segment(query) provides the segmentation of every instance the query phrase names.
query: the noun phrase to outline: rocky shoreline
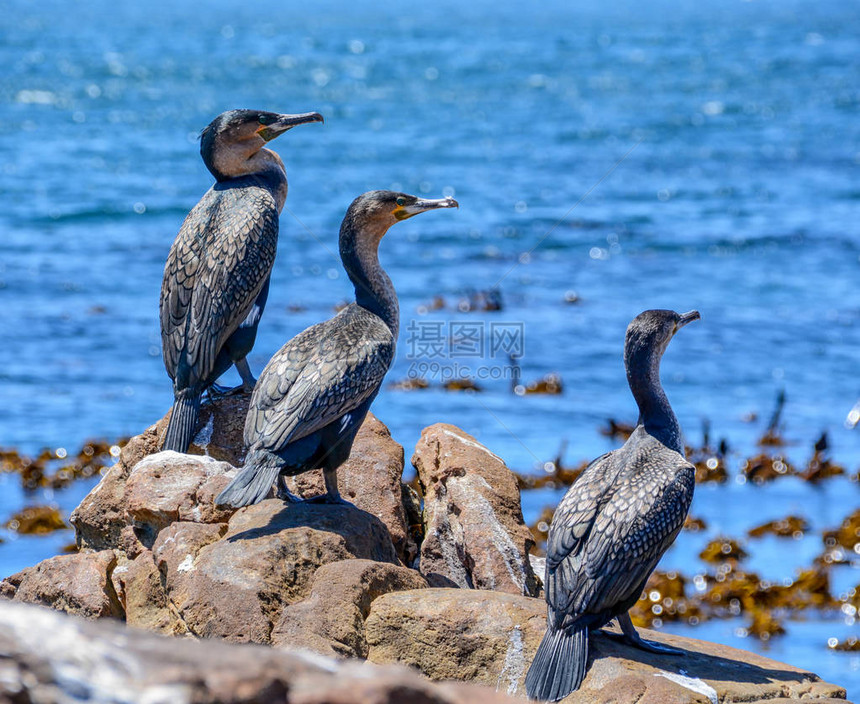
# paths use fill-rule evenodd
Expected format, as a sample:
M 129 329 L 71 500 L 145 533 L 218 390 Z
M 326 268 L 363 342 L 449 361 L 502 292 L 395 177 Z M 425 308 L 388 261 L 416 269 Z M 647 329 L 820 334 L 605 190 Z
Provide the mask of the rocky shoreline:
M 424 430 L 413 457 L 419 491 L 403 484 L 404 454 L 382 423 L 370 415 L 358 435 L 350 460 L 338 471 L 339 490 L 354 506 L 288 505 L 274 498 L 237 511 L 214 507 L 213 501 L 240 464 L 241 433 L 247 397 L 227 397 L 204 407 L 192 455 L 157 452 L 166 417 L 124 446 L 117 462 L 72 514 L 79 553 L 50 558 L 0 582 L 0 594 L 8 600 L 46 606 L 82 618 L 124 622 L 133 629 L 121 630 L 116 623 L 95 624 L 0 602 L 0 631 L 10 675 L 0 679 L 0 691 L 12 701 L 72 701 L 62 682 L 71 670 L 83 688 L 106 686 L 93 673 L 110 659 L 109 643 L 122 641 L 123 662 L 138 675 L 123 677 L 131 701 L 315 702 L 320 701 L 507 701 L 507 695 L 523 697 L 522 681 L 544 629 L 545 607 L 529 553 L 535 541 L 523 521 L 516 476 L 488 449 L 458 428 L 440 423 Z M 685 658 L 647 654 L 600 635 L 593 636 L 593 660 L 582 688 L 565 702 L 690 702 L 844 700 L 845 691 L 805 671 L 733 648 L 652 632 L 647 637 L 685 649 Z M 28 622 L 48 633 L 75 633 L 81 645 L 66 644 L 66 651 L 78 651 L 84 641 L 103 643 L 87 655 L 38 647 L 36 635 L 21 636 Z M 323 479 L 310 472 L 293 481 L 291 489 L 304 497 L 320 493 Z M 493 689 L 431 684 L 420 675 L 436 681 L 461 680 Z M 157 640 L 140 630 L 207 641 Z M 165 672 L 161 666 L 180 645 L 182 653 Z M 266 649 L 215 642 L 209 639 L 274 646 Z M 185 693 L 159 699 L 163 687 Z M 353 659 L 386 666 L 378 671 Z

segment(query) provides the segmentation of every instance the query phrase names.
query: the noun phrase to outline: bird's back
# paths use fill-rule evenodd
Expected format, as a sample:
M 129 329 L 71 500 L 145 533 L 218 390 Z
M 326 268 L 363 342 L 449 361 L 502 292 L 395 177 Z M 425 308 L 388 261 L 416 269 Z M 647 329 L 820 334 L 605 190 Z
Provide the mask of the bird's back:
M 583 616 L 604 617 L 613 610 L 626 610 L 638 596 L 642 585 L 682 526 L 692 498 L 695 470 L 678 452 L 667 447 L 639 425 L 623 447 L 596 459 L 573 485 L 557 508 L 548 537 L 547 558 L 547 602 L 559 618 L 576 619 Z

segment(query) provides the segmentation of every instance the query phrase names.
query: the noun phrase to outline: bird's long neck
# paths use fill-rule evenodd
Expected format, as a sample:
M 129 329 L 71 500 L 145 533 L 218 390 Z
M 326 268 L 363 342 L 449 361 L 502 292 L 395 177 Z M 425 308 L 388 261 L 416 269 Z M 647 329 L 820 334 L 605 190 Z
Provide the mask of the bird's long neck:
M 271 191 L 276 202 L 279 214 L 282 210 L 287 196 L 287 185 L 286 174 L 283 162 L 277 153 L 263 147 L 249 155 L 246 145 L 240 144 L 218 144 L 218 148 L 202 153 L 203 161 L 219 183 L 223 183 L 239 178 L 250 176 L 259 176 Z
M 356 235 L 357 223 L 348 216 L 342 224 L 340 236 L 340 253 L 344 267 L 355 288 L 356 303 L 380 317 L 387 325 L 396 340 L 399 329 L 399 306 L 396 292 L 390 279 L 379 263 L 378 254 L 378 245 L 387 228 L 376 228 L 381 231 L 373 231 L 373 226 L 364 225 L 361 238 Z
M 663 350 L 651 349 L 640 349 L 626 354 L 625 363 L 629 385 L 640 411 L 639 422 L 649 433 L 668 447 L 683 455 L 684 451 L 680 426 L 660 382 L 660 362 Z

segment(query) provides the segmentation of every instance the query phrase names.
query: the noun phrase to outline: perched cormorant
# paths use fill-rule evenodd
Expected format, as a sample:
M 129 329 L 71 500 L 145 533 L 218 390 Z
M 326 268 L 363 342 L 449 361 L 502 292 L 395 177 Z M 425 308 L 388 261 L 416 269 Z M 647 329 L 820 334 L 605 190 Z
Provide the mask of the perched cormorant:
M 579 687 L 585 675 L 588 656 L 588 632 L 617 619 L 625 641 L 644 649 L 662 653 L 676 653 L 680 651 L 640 639 L 627 611 L 637 601 L 651 572 L 682 527 L 693 496 L 695 468 L 685 459 L 680 427 L 661 385 L 659 375 L 660 360 L 671 338 L 679 328 L 701 317 L 696 310 L 681 315 L 669 310 L 647 310 L 636 317 L 627 328 L 624 353 L 628 382 L 640 412 L 638 425 L 623 446 L 594 460 L 566 493 L 556 510 L 547 540 L 545 595 L 548 606 L 547 629 L 524 682 L 529 698 L 556 702 Z
M 165 367 L 174 384 L 174 402 L 162 449 L 186 452 L 193 437 L 202 393 L 234 363 L 248 391 L 256 384 L 245 359 L 255 341 L 258 323 L 266 302 L 278 238 L 279 216 L 287 196 L 287 181 L 282 159 L 264 145 L 298 124 L 323 121 L 319 113 L 292 115 L 250 110 L 233 110 L 220 114 L 201 133 L 201 157 L 216 181 L 186 218 L 170 250 L 165 267 L 160 300 L 160 323 Z
M 459 207 L 453 198 L 431 200 L 389 191 L 371 191 L 356 198 L 347 210 L 339 235 L 340 256 L 355 290 L 355 301 L 331 319 L 308 328 L 286 343 L 271 359 L 260 376 L 252 396 L 243 434 L 247 452 L 245 466 L 217 498 L 216 503 L 240 507 L 263 500 L 277 480 L 279 497 L 292 500 L 283 478 L 317 468 L 323 468 L 326 492 L 313 500 L 342 503 L 337 487 L 336 470 L 348 457 L 355 437 L 392 362 L 399 328 L 399 305 L 394 287 L 378 260 L 378 245 L 388 229 L 399 221 L 432 209 Z

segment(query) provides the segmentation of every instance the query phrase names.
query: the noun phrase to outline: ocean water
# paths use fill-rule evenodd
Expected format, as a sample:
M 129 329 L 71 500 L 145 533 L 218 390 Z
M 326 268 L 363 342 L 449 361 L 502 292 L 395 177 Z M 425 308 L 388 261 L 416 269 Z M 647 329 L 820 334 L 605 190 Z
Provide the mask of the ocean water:
M 197 134 L 220 111 L 241 106 L 289 112 L 321 111 L 327 123 L 298 127 L 272 144 L 286 164 L 290 188 L 268 306 L 250 362 L 256 373 L 289 336 L 322 319 L 353 294 L 336 256 L 338 223 L 352 198 L 369 189 L 393 188 L 431 197 L 454 194 L 461 209 L 431 213 L 395 226 L 382 243 L 382 259 L 401 297 L 402 333 L 391 382 L 422 374 L 433 384 L 427 391 L 383 390 L 373 408 L 409 454 L 423 427 L 440 420 L 462 426 L 520 471 L 540 471 L 566 441 L 564 460 L 571 465 L 615 446 L 597 431 L 607 417 L 636 420 L 620 357 L 626 323 L 644 308 L 699 309 L 703 319 L 679 333 L 664 358 L 663 381 L 690 442 L 699 443 L 703 420 L 731 444 L 733 465 L 753 453 L 779 389 L 787 393 L 784 421 L 790 461 L 803 465 L 821 431 L 827 431 L 833 456 L 853 474 L 860 466 L 860 434 L 842 426 L 860 391 L 856 368 L 860 345 L 860 30 L 860 17 L 852 3 L 821 1 L 695 3 L 690 0 L 514 3 L 349 3 L 337 0 L 263 7 L 235 2 L 65 3 L 10 0 L 0 19 L 0 335 L 5 342 L 0 377 L 0 444 L 32 453 L 44 446 L 78 448 L 86 438 L 134 435 L 167 411 L 172 392 L 160 358 L 157 304 L 164 258 L 185 215 L 212 182 L 198 155 Z M 765 486 L 699 487 L 692 513 L 708 519 L 708 532 L 682 536 L 663 562 L 690 575 L 705 568 L 696 555 L 708 538 L 721 534 L 739 537 L 751 526 L 796 511 L 816 530 L 797 542 L 749 541 L 754 568 L 773 579 L 787 579 L 819 553 L 821 529 L 834 528 L 859 504 L 860 486 L 838 478 L 816 489 L 792 478 Z M 841 614 L 806 614 L 768 644 L 739 636 L 739 624 L 725 621 L 671 629 L 757 651 L 811 669 L 860 697 L 860 655 L 831 652 L 826 640 L 858 633 L 853 620 Z M 0 549 L 0 574 L 6 575 L 58 551 L 71 535 L 19 539 L 6 531 Z M 67 512 L 90 487 L 84 483 L 64 492 L 23 496 L 14 477 L 2 477 L 1 520 L 24 502 L 56 501 Z M 518 353 L 523 383 L 559 373 L 562 395 L 512 395 L 509 352 Z M 562 492 L 534 491 L 523 496 L 527 520 L 558 501 Z M 478 381 L 481 393 L 444 392 L 439 382 L 468 372 Z M 463 302 L 497 288 L 501 311 L 469 311 Z M 834 592 L 845 592 L 860 583 L 858 566 L 834 569 Z

